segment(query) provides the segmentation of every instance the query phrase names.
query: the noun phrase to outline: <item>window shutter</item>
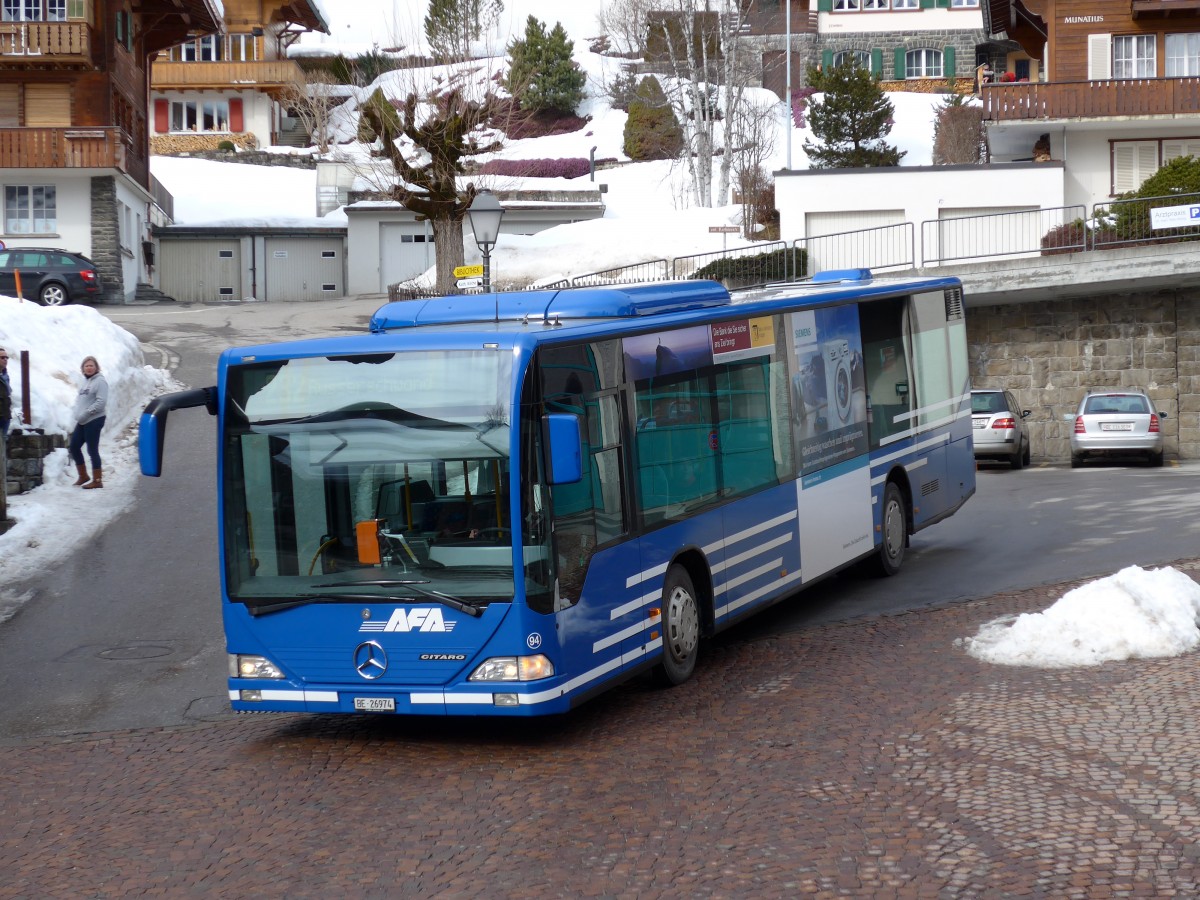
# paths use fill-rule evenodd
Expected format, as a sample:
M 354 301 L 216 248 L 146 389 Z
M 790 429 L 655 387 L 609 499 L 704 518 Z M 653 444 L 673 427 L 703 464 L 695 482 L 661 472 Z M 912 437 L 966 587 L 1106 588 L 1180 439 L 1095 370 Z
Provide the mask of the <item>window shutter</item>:
M 920 9 L 933 9 L 935 6 L 935 0 L 920 0 Z
M 818 0 L 817 9 L 818 7 L 818 12 L 832 12 L 832 4 L 833 0 Z
M 956 51 L 954 46 L 946 46 L 943 51 L 943 74 L 947 79 L 955 76 Z
M 896 47 L 894 53 L 894 57 L 895 79 L 900 80 L 906 78 L 906 50 L 902 47 Z
M 240 132 L 244 130 L 243 100 L 239 98 L 229 100 L 230 130 L 234 132 Z
M 26 84 L 25 91 L 26 125 L 30 127 L 58 127 L 71 125 L 71 86 L 66 84 Z
M 1089 34 L 1088 39 L 1088 80 L 1107 80 L 1111 78 L 1111 34 Z
M 826 49 L 822 51 L 822 68 L 826 72 L 833 68 L 833 51 L 830 49 Z
M 1162 146 L 1163 152 L 1162 161 L 1164 165 L 1172 160 L 1186 156 L 1194 156 L 1200 159 L 1200 141 L 1164 141 Z
M 163 99 L 158 99 L 154 101 L 154 130 L 158 133 L 166 133 L 170 131 L 169 118 L 169 104 L 167 100 Z
M 1118 194 L 1137 189 L 1158 167 L 1158 147 L 1156 142 L 1122 142 L 1114 145 L 1113 154 L 1113 193 Z
M 2 84 L 0 88 L 0 127 L 20 127 L 19 110 L 19 85 L 13 84 Z
M 872 75 L 878 78 L 882 78 L 883 72 L 883 52 L 881 48 L 873 48 L 871 51 L 871 71 Z

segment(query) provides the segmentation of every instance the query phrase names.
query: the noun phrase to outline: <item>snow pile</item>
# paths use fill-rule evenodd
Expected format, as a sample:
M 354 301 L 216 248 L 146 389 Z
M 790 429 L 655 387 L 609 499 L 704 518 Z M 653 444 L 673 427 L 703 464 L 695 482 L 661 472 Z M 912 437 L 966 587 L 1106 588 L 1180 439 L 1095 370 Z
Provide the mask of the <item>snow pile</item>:
M 969 654 L 984 661 L 998 664 L 1059 668 L 1094 665 L 1115 660 L 1177 656 L 1200 645 L 1200 628 L 1196 627 L 1200 609 L 1200 586 L 1185 574 L 1171 567 L 1149 570 L 1133 565 L 1114 574 L 1071 590 L 1044 612 L 1003 618 L 983 625 L 975 637 L 959 641 Z

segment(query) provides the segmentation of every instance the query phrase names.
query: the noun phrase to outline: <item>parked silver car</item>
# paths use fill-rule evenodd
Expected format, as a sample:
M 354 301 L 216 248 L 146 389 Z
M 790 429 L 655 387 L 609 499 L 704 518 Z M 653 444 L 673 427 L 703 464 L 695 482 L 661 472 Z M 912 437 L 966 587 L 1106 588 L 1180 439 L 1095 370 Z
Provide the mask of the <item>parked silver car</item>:
M 1076 415 L 1070 441 L 1072 467 L 1079 467 L 1087 457 L 1106 456 L 1127 456 L 1144 457 L 1150 466 L 1161 466 L 1163 462 L 1163 441 L 1159 421 L 1167 415 L 1156 411 L 1147 395 L 1139 391 L 1090 391 L 1081 402 Z
M 1011 392 L 1000 390 L 981 390 L 971 391 L 974 456 L 976 460 L 985 459 L 1007 461 L 1013 469 L 1019 469 L 1029 464 L 1031 456 L 1029 435 L 1026 420 L 1031 414 L 1031 410 L 1020 410 Z

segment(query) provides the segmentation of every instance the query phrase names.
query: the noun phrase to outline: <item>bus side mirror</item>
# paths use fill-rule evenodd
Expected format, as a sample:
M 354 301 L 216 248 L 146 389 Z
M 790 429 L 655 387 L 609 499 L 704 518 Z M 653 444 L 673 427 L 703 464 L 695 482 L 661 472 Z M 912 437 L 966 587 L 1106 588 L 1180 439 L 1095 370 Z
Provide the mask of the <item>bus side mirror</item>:
M 549 481 L 550 485 L 578 483 L 582 477 L 580 423 L 579 416 L 568 413 L 553 413 L 545 416 L 544 422 L 549 452 Z
M 140 468 L 143 475 L 157 478 L 161 473 L 168 415 L 171 410 L 201 406 L 205 406 L 212 416 L 217 412 L 217 387 L 199 389 L 167 394 L 150 401 L 143 412 L 139 423 L 138 446 Z

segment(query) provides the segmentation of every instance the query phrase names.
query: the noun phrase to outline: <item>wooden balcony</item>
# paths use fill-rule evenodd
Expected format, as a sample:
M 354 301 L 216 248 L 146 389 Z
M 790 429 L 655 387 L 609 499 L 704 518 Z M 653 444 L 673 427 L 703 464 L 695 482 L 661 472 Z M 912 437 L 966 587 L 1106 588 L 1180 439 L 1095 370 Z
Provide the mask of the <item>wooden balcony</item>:
M 270 93 L 291 85 L 305 83 L 304 73 L 297 63 L 291 60 L 196 62 L 163 61 L 153 62 L 151 69 L 151 89 L 155 91 L 178 90 L 216 90 L 254 87 Z
M 0 22 L 0 67 L 27 66 L 34 62 L 45 62 L 93 66 L 89 35 L 89 26 L 83 21 L 55 22 L 29 21 L 25 22 Z
M 129 175 L 144 186 L 148 186 L 149 171 L 147 161 L 139 154 L 129 150 L 123 130 L 116 127 L 84 128 L 80 127 L 22 128 L 0 128 L 0 169 L 24 168 L 116 169 Z
M 1117 79 L 1075 82 L 988 84 L 982 86 L 981 93 L 984 121 L 1009 122 L 1025 120 L 1041 120 L 1195 115 L 1200 114 L 1200 77 L 1153 79 Z

